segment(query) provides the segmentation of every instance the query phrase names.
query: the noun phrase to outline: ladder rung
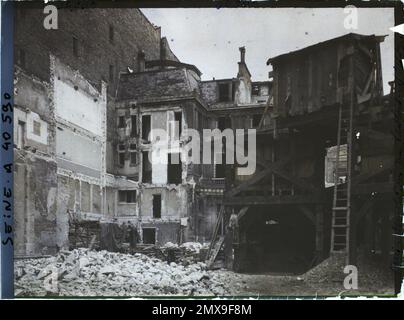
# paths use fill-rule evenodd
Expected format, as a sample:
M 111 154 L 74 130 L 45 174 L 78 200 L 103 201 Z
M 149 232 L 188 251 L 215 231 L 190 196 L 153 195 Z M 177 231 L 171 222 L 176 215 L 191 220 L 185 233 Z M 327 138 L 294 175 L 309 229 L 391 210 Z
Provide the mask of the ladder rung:
M 348 210 L 348 207 L 334 207 L 333 210 Z
M 336 228 L 345 228 L 349 226 L 350 225 L 343 224 L 345 225 L 341 225 L 335 224 L 331 227 Z

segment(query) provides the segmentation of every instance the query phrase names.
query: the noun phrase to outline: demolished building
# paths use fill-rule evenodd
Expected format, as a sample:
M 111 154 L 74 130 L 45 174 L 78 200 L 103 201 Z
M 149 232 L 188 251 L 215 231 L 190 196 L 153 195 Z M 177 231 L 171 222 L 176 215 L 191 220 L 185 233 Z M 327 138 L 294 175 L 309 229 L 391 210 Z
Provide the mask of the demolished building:
M 160 30 L 154 26 L 137 10 L 115 10 L 113 16 L 100 9 L 89 10 L 91 21 L 86 27 L 106 31 L 95 33 L 96 37 L 88 40 L 88 32 L 82 34 L 83 13 L 77 10 L 61 12 L 61 28 L 50 33 L 42 28 L 38 9 L 20 9 L 16 16 L 22 20 L 16 27 L 16 59 L 15 86 L 16 90 L 15 149 L 16 166 L 15 171 L 16 205 L 15 212 L 17 255 L 53 254 L 60 249 L 87 246 L 112 250 L 122 250 L 122 243 L 163 245 L 167 242 L 182 243 L 190 240 L 209 241 L 218 218 L 225 184 L 225 163 L 197 164 L 174 163 L 173 159 L 183 152 L 182 131 L 190 127 L 201 132 L 205 128 L 223 128 L 227 126 L 230 113 L 245 128 L 257 127 L 257 118 L 266 107 L 271 88 L 271 82 L 253 82 L 245 62 L 245 48 L 240 49 L 241 54 L 238 73 L 235 78 L 210 81 L 202 81 L 197 67 L 179 61 L 171 51 L 166 39 L 160 37 Z M 167 165 L 153 164 L 147 159 L 153 145 L 149 140 L 150 131 L 157 128 L 177 132 L 178 145 L 171 144 L 167 157 Z M 114 15 L 125 17 L 126 24 L 114 26 Z M 28 42 L 25 37 L 30 29 L 38 31 Z M 139 34 L 131 40 L 131 29 Z M 59 44 L 58 37 L 63 37 L 63 44 Z M 232 112 L 239 107 L 241 112 Z
M 393 138 L 391 131 L 393 116 L 391 97 L 383 95 L 381 72 L 380 47 L 383 37 L 350 34 L 270 59 L 273 68 L 268 81 L 254 82 L 245 60 L 246 50 L 242 46 L 235 78 L 202 80 L 198 67 L 178 60 L 161 34 L 137 9 L 114 9 L 113 14 L 102 9 L 85 10 L 92 17 L 82 33 L 83 13 L 74 11 L 61 14 L 61 28 L 50 33 L 41 27 L 41 16 L 33 10 L 22 9 L 16 16 L 22 21 L 16 26 L 15 121 L 15 239 L 17 255 L 52 254 L 63 248 L 87 247 L 129 252 L 138 245 L 162 246 L 168 242 L 179 244 L 188 241 L 212 242 L 208 252 L 209 266 L 222 251 L 227 267 L 238 271 L 255 269 L 299 272 L 309 269 L 327 257 L 331 251 L 347 251 L 350 261 L 355 261 L 358 249 L 382 255 L 388 261 L 391 251 L 390 233 L 393 213 Z M 223 164 L 227 154 L 224 148 L 207 164 L 188 163 L 176 161 L 184 151 L 186 139 L 181 133 L 188 130 L 216 129 L 257 129 L 257 171 L 249 176 L 236 174 L 240 166 Z M 170 138 L 164 164 L 149 161 L 154 143 L 151 133 L 155 128 L 167 131 Z M 350 140 L 342 134 L 344 123 L 349 125 Z M 339 185 L 348 187 L 343 197 L 337 195 Z M 350 115 L 344 119 L 342 106 L 349 106 Z M 337 211 L 342 211 L 344 223 L 337 223 Z M 32 29 L 37 30 L 29 40 L 24 36 Z M 123 23 L 114 26 L 117 15 Z

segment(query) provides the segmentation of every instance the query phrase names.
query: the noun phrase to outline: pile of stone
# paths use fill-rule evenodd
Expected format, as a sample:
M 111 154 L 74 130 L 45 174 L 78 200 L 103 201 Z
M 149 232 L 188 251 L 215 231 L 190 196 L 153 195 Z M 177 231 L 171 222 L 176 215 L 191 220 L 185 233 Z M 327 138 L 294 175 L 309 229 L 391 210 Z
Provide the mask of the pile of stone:
M 230 289 L 226 287 L 227 281 L 219 274 L 206 270 L 206 266 L 202 261 L 186 266 L 172 262 L 170 263 L 138 253 L 133 255 L 103 251 L 94 251 L 81 248 L 70 251 L 61 251 L 57 256 L 35 259 L 20 259 L 15 261 L 15 292 L 17 296 L 145 296 L 178 295 L 182 296 L 197 295 L 211 295 L 220 296 L 229 294 Z

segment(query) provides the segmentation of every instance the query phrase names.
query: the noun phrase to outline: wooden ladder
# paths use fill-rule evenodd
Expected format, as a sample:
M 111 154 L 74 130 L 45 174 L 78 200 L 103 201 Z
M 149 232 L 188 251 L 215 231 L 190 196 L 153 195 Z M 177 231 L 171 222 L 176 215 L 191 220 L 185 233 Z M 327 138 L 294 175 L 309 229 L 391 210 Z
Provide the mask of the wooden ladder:
M 352 101 L 348 104 L 342 104 L 339 111 L 338 132 L 337 141 L 336 164 L 335 173 L 332 215 L 331 242 L 331 253 L 345 253 L 347 258 L 349 255 L 349 238 L 350 228 L 351 198 L 351 182 L 352 168 L 351 164 L 352 150 L 352 143 L 353 135 L 352 131 L 353 125 L 353 105 Z M 347 145 L 347 158 L 346 167 L 341 161 L 341 146 L 345 144 Z M 340 181 L 345 175 L 345 182 Z
M 224 216 L 224 206 L 222 205 L 220 209 L 217 221 L 215 225 L 215 226 L 210 244 L 206 257 L 207 265 L 208 268 L 211 268 L 216 259 L 219 252 L 223 244 L 224 240 L 224 235 L 221 235 L 218 237 L 220 226 L 223 220 Z

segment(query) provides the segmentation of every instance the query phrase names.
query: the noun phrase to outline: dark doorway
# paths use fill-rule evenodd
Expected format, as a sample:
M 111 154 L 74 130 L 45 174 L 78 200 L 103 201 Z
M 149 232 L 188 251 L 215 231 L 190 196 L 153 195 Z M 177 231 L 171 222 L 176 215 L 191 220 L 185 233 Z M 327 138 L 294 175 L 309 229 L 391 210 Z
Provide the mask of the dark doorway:
M 160 217 L 161 219 L 161 195 L 159 194 L 155 194 L 157 195 L 153 195 L 153 218 L 159 219 Z
M 143 243 L 146 244 L 153 244 L 153 246 L 156 242 L 156 229 L 154 228 L 143 228 Z
M 312 266 L 315 249 L 315 229 L 313 223 L 296 207 L 284 205 L 282 206 L 255 206 L 244 216 L 239 225 L 241 229 L 240 237 L 241 241 L 241 251 L 237 252 L 235 256 L 235 260 L 239 266 L 238 271 L 247 272 L 260 273 L 300 274 L 305 272 Z

